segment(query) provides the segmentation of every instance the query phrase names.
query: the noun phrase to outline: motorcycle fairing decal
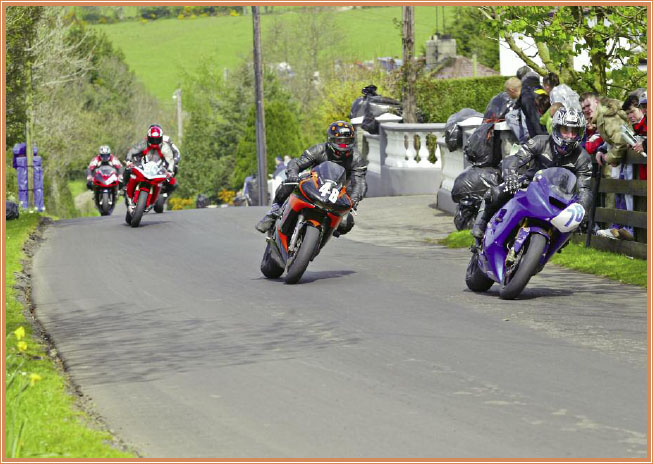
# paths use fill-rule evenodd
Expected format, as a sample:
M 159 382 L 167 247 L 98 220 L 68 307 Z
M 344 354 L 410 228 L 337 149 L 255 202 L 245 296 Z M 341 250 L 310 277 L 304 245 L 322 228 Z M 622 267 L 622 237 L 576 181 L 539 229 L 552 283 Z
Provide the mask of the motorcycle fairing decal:
M 287 252 L 288 248 L 287 240 L 287 236 L 286 235 L 282 233 L 280 228 L 278 228 L 277 231 L 278 235 L 283 246 L 285 251 Z
M 551 220 L 551 222 L 559 231 L 564 233 L 569 232 L 575 229 L 579 226 L 585 215 L 585 209 L 578 203 L 572 203 Z
M 330 213 L 327 213 L 328 216 L 330 220 L 330 228 L 334 230 L 337 228 L 340 223 L 342 219 L 342 216 Z
M 296 196 L 292 195 L 290 198 L 289 204 L 292 209 L 293 210 L 298 212 L 299 211 L 304 208 L 315 208 L 315 206 L 303 200 Z M 300 185 L 300 189 L 301 191 L 301 187 Z

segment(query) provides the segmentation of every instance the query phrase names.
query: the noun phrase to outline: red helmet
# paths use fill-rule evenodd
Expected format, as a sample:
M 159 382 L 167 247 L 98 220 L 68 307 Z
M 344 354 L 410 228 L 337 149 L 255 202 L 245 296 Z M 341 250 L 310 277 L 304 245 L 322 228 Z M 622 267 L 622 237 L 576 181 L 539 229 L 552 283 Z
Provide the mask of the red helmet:
M 150 126 L 147 133 L 148 145 L 161 145 L 163 140 L 163 131 L 160 126 L 155 124 Z

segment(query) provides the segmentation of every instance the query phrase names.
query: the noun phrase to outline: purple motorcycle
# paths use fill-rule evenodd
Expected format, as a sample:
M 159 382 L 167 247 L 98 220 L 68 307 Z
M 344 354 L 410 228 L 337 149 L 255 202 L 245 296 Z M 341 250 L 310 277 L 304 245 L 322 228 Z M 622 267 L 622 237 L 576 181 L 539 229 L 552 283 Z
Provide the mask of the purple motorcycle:
M 543 269 L 548 260 L 568 242 L 572 233 L 580 224 L 585 214 L 585 209 L 578 203 L 575 191 L 576 177 L 571 171 L 557 166 L 538 171 L 526 189 L 520 190 L 490 219 L 480 247 L 474 250 L 466 274 L 466 283 L 469 289 L 476 292 L 486 291 L 496 282 L 501 284 L 500 299 L 514 299 L 523 291 L 531 277 Z

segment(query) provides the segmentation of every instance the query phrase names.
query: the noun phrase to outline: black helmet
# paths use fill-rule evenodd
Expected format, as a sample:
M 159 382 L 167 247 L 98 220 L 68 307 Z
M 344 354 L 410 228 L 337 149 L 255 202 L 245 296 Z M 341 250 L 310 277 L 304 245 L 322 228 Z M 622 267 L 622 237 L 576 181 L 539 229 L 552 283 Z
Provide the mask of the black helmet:
M 111 150 L 109 146 L 107 145 L 103 145 L 99 147 L 99 152 L 98 152 L 102 162 L 108 162 L 111 156 Z
M 327 133 L 327 142 L 336 157 L 346 156 L 350 155 L 355 143 L 355 133 L 354 128 L 350 123 L 343 121 L 335 121 L 328 126 Z
M 161 126 L 157 125 L 158 124 L 154 124 L 149 127 L 147 135 L 148 145 L 161 145 L 163 140 L 163 132 Z
M 377 95 L 376 90 L 377 92 L 377 88 L 374 84 L 370 84 L 362 89 L 362 94 L 365 95 L 375 96 Z
M 574 151 L 578 146 L 584 135 L 586 127 L 586 121 L 583 113 L 579 109 L 562 107 L 553 115 L 552 128 L 552 137 L 553 143 L 558 153 L 563 156 L 567 155 Z M 564 129 L 565 134 L 561 133 Z

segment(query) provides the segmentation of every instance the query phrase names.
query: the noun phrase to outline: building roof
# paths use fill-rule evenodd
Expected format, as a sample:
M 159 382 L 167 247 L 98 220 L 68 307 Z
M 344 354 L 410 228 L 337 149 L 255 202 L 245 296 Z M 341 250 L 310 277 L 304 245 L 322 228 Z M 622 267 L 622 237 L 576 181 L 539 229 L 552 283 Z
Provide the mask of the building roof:
M 474 77 L 474 68 L 472 59 L 459 55 L 454 58 L 448 58 L 440 64 L 432 74 L 433 78 L 451 78 Z M 476 67 L 476 76 L 486 76 L 499 75 L 499 72 L 492 69 L 477 62 Z

